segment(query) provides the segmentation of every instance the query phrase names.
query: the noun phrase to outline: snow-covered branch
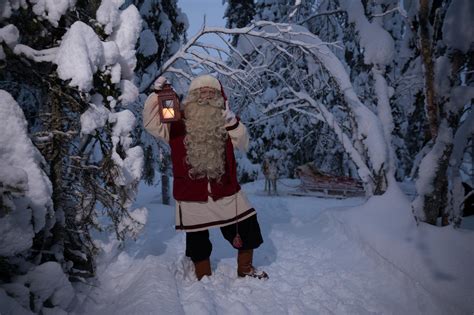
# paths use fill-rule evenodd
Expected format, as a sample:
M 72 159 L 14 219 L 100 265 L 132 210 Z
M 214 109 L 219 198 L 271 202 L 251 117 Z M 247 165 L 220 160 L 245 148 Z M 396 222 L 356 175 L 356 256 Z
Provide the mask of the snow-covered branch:
M 303 109 L 292 104 L 291 99 L 295 98 L 309 104 L 316 113 L 314 117 L 324 121 L 333 129 L 342 145 L 357 166 L 369 194 L 373 192 L 373 173 L 379 173 L 388 160 L 389 133 L 392 127 L 385 131 L 379 119 L 359 98 L 355 92 L 345 67 L 329 46 L 340 47 L 334 42 L 330 43 L 320 40 L 318 36 L 299 25 L 259 21 L 247 27 L 230 29 L 218 27 L 209 27 L 204 24 L 201 29 L 170 58 L 161 67 L 161 73 L 169 71 L 176 72 L 172 65 L 179 60 L 185 60 L 194 71 L 198 68 L 217 73 L 231 82 L 233 86 L 239 86 L 245 90 L 248 95 L 254 95 L 259 86 L 255 81 L 258 77 L 270 76 L 281 82 L 290 96 L 290 101 L 283 101 L 268 107 L 265 112 L 273 111 L 277 106 L 282 108 L 281 113 L 286 112 L 284 107 L 288 106 L 294 112 L 303 113 Z M 345 133 L 330 111 L 319 102 L 315 101 L 309 93 L 305 92 L 304 80 L 297 73 L 286 67 L 280 67 L 278 71 L 271 70 L 275 62 L 283 58 L 296 64 L 301 58 L 310 59 L 322 66 L 337 84 L 338 89 L 344 98 L 347 109 L 355 120 L 355 140 Z M 207 34 L 214 34 L 220 37 L 225 47 L 204 43 L 202 37 Z M 389 106 L 386 101 L 388 97 L 381 78 L 378 89 L 381 108 Z M 224 39 L 223 35 L 240 35 L 239 47 L 232 47 Z M 209 54 L 210 50 L 222 53 L 229 50 L 230 59 L 226 62 Z M 364 26 L 367 21 L 359 18 L 359 24 Z M 363 143 L 363 148 L 358 145 L 353 145 L 353 141 Z M 377 62 L 384 59 L 378 55 L 374 55 Z M 367 162 L 364 154 L 368 154 L 369 161 Z M 375 51 L 370 47 L 370 54 Z M 253 59 L 248 58 L 253 53 Z
M 372 14 L 372 17 L 382 17 L 392 13 L 396 12 L 400 13 L 403 17 L 407 18 L 407 13 L 404 9 L 399 6 L 396 7 L 391 9 L 390 9 L 382 13 L 376 14 Z
M 301 21 L 298 21 L 298 24 L 303 25 L 309 21 L 313 19 L 318 17 L 331 15 L 336 14 L 341 14 L 346 13 L 346 11 L 341 9 L 337 9 L 333 10 L 321 12 L 316 13 L 308 17 Z
M 204 44 L 199 40 L 205 35 L 210 34 L 215 34 L 223 39 L 221 35 L 242 35 L 248 38 L 248 42 L 255 48 L 258 49 L 258 44 L 254 43 L 256 39 L 261 39 L 270 42 L 277 49 L 286 54 L 291 55 L 284 47 L 276 44 L 282 44 L 292 46 L 302 47 L 307 50 L 314 49 L 318 49 L 320 46 L 337 45 L 337 43 L 313 42 L 303 42 L 297 39 L 299 36 L 306 35 L 312 36 L 307 30 L 295 30 L 292 24 L 275 23 L 267 21 L 259 21 L 247 27 L 230 29 L 219 27 L 209 27 L 205 25 L 193 36 L 170 58 L 162 65 L 160 72 L 165 73 L 171 65 L 180 59 L 190 59 L 189 54 L 196 56 L 196 52 L 191 48 L 196 47 L 211 49 L 218 51 L 223 51 L 223 49 L 214 45 Z M 198 58 L 197 61 L 202 62 L 203 60 Z M 244 59 L 242 54 L 238 55 Z M 231 49 L 235 52 L 237 50 Z M 147 88 L 152 85 L 150 84 Z
M 56 47 L 48 49 L 40 50 L 36 50 L 28 46 L 20 44 L 17 44 L 14 49 L 14 53 L 20 55 L 24 55 L 28 58 L 36 62 L 53 62 L 56 56 L 56 55 L 58 48 Z

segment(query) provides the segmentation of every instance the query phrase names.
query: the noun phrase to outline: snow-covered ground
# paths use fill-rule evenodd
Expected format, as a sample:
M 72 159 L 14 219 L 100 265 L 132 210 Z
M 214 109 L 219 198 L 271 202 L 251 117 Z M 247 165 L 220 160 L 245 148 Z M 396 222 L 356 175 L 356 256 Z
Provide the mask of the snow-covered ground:
M 474 310 L 474 230 L 440 228 L 424 225 L 416 226 L 407 200 L 395 189 L 366 203 L 361 197 L 341 200 L 286 195 L 284 185 L 279 196 L 267 196 L 262 193 L 263 183 L 259 181 L 243 187 L 257 211 L 265 242 L 255 253 L 255 265 L 269 272 L 270 280 L 237 279 L 235 252 L 222 237 L 218 229 L 210 230 L 214 247 L 212 257 L 213 276 L 199 282 L 195 280 L 192 264 L 184 255 L 184 234 L 174 231 L 174 207 L 160 205 L 160 188 L 141 186 L 137 207 L 146 206 L 150 211 L 145 231 L 136 242 L 128 241 L 121 250 L 115 241 L 101 240 L 103 250 L 98 263 L 98 279 L 95 285 L 82 287 L 75 310 L 76 314 L 320 314 L 472 314 Z M 294 186 L 297 181 L 285 180 L 284 184 Z

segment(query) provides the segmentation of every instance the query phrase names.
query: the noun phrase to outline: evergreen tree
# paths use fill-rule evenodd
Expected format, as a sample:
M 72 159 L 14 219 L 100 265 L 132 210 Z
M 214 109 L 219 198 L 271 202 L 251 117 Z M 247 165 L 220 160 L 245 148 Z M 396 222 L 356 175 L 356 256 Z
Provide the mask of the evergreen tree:
M 142 117 L 142 108 L 148 94 L 152 92 L 149 87 L 160 74 L 160 68 L 164 62 L 178 50 L 184 39 L 188 25 L 187 17 L 178 6 L 176 0 L 137 0 L 132 2 L 138 7 L 143 20 L 143 26 L 137 51 L 137 67 L 135 71 L 135 80 L 140 88 L 139 99 L 130 106 L 138 119 L 138 127 L 135 131 L 135 136 L 145 148 L 146 156 L 145 162 L 146 176 L 146 183 L 150 185 L 154 183 L 155 169 L 161 174 L 162 200 L 164 204 L 169 204 L 170 198 L 169 178 L 171 174 L 170 152 L 167 144 L 157 140 L 143 129 Z M 174 76 L 167 74 L 167 77 L 180 92 L 181 83 Z M 176 67 L 180 67 L 179 63 Z
M 90 233 L 94 229 L 111 229 L 119 239 L 136 235 L 143 225 L 145 216 L 144 209 L 130 211 L 143 163 L 143 150 L 134 144 L 130 134 L 134 127 L 135 119 L 132 113 L 123 108 L 132 102 L 138 93 L 131 80 L 136 61 L 134 47 L 141 28 L 141 19 L 135 6 L 125 6 L 121 10 L 119 1 L 70 1 L 66 6 L 40 0 L 30 3 L 8 0 L 3 2 L 0 14 L 0 57 L 3 67 L 0 77 L 0 88 L 9 92 L 24 111 L 29 129 L 29 136 L 44 158 L 44 169 L 51 187 L 51 207 L 43 225 L 36 224 L 31 245 L 20 252 L 1 257 L 2 264 L 8 266 L 0 281 L 10 281 L 14 275 L 25 275 L 26 279 L 32 274 L 51 271 L 52 282 L 59 278 L 58 272 L 65 272 L 71 281 L 82 281 L 94 275 L 94 256 L 97 250 Z M 51 307 L 51 297 L 26 289 L 34 302 L 21 306 L 39 313 L 45 307 Z M 71 300 L 67 299 L 58 305 L 64 309 Z M 12 202 L 2 197 L 2 208 Z M 99 218 L 106 214 L 108 224 Z M 28 282 L 18 284 L 28 287 Z
M 246 0 L 242 1 L 234 0 L 224 0 L 224 3 L 228 3 L 225 11 L 224 16 L 227 20 L 226 25 L 227 28 L 239 28 L 244 27 L 250 24 L 254 17 L 256 13 L 254 0 Z M 231 44 L 236 47 L 238 40 L 239 36 L 235 34 L 232 38 Z

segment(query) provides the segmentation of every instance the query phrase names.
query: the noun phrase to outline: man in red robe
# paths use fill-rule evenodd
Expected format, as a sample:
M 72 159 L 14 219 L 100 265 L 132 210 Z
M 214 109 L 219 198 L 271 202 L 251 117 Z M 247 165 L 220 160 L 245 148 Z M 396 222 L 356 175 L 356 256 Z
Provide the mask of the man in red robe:
M 196 276 L 199 280 L 204 276 L 211 276 L 210 256 L 212 249 L 208 229 L 212 227 L 219 227 L 225 239 L 238 250 L 237 259 L 237 273 L 239 277 L 269 278 L 265 272 L 257 270 L 252 264 L 253 252 L 263 241 L 255 210 L 238 184 L 234 149 L 247 150 L 249 140 L 246 128 L 229 108 L 225 94 L 219 81 L 211 75 L 203 75 L 192 80 L 184 105 L 183 119 L 170 123 L 162 123 L 158 114 L 158 94 L 153 92 L 148 98 L 144 106 L 143 120 L 146 130 L 154 136 L 165 141 L 170 145 L 173 170 L 173 196 L 176 201 L 176 229 L 186 231 L 186 254 L 194 263 Z M 159 78 L 155 84 L 155 89 L 159 90 L 165 82 L 165 78 Z

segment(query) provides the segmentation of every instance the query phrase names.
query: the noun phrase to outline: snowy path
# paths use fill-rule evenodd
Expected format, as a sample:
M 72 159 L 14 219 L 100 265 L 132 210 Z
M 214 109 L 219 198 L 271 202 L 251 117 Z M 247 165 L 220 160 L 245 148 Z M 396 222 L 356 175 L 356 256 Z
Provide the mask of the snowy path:
M 136 243 L 130 242 L 126 244 L 124 251 L 119 251 L 113 241 L 104 245 L 106 250 L 99 263 L 99 280 L 98 287 L 86 290 L 83 303 L 77 307 L 76 313 L 99 314 L 333 314 L 442 314 L 449 311 L 444 302 L 392 262 L 383 257 L 370 245 L 364 242 L 344 220 L 344 207 L 353 206 L 363 203 L 361 199 L 340 200 L 290 196 L 272 197 L 250 193 L 262 188 L 256 183 L 244 187 L 257 210 L 265 242 L 256 252 L 255 265 L 262 267 L 270 274 L 269 281 L 260 281 L 253 279 L 237 279 L 236 274 L 235 252 L 222 238 L 218 229 L 210 232 L 214 247 L 212 256 L 213 276 L 198 282 L 194 279 L 192 264 L 184 255 L 184 234 L 175 232 L 173 227 L 174 213 L 172 207 L 164 207 L 158 204 L 157 194 L 148 189 L 141 192 L 141 205 L 146 205 L 151 212 L 145 232 Z

